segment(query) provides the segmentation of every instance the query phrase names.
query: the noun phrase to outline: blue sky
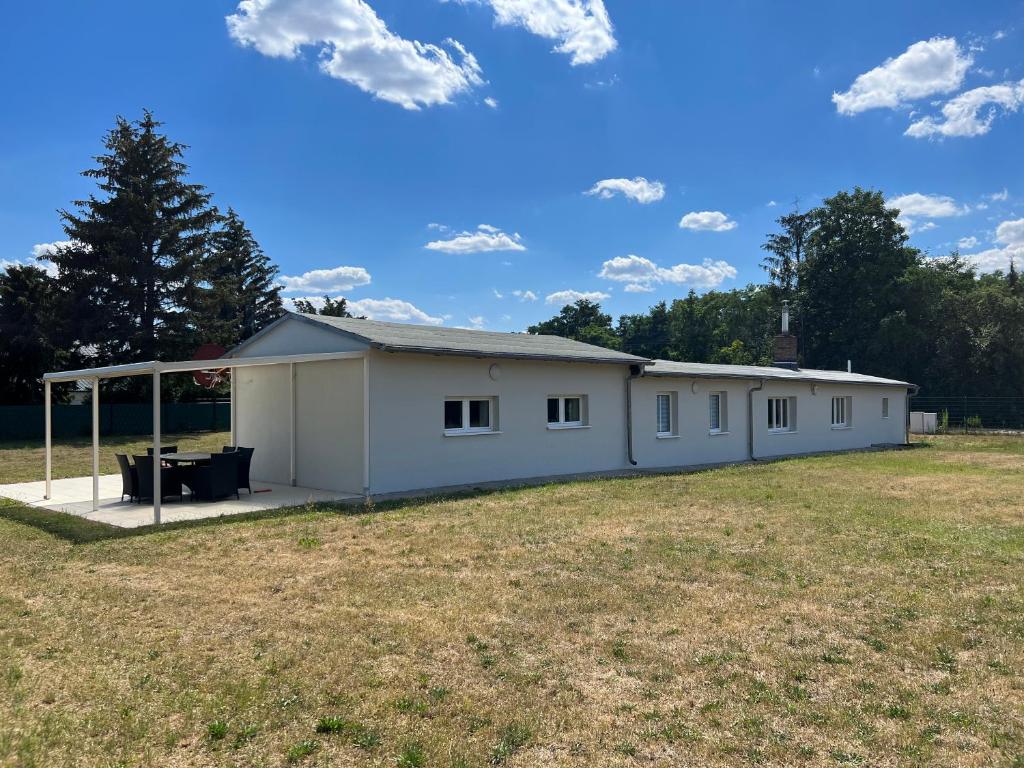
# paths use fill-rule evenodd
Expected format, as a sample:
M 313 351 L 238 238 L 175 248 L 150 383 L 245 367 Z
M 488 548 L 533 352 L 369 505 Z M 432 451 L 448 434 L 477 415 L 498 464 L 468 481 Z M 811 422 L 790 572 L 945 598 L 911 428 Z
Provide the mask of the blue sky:
M 192 179 L 209 187 L 220 207 L 234 206 L 287 279 L 288 296 L 343 294 L 373 317 L 513 331 L 550 316 L 575 294 L 593 294 L 614 316 L 697 291 L 763 281 L 759 247 L 777 215 L 857 184 L 882 190 L 905 210 L 915 245 L 937 256 L 957 247 L 991 270 L 1024 253 L 1024 2 L 785 3 L 611 0 L 289 0 L 130 2 L 68 0 L 8 7 L 0 39 L 3 115 L 0 128 L 0 262 L 24 261 L 64 237 L 55 211 L 92 190 L 78 172 L 89 166 L 115 116 L 153 110 L 171 137 L 188 145 Z

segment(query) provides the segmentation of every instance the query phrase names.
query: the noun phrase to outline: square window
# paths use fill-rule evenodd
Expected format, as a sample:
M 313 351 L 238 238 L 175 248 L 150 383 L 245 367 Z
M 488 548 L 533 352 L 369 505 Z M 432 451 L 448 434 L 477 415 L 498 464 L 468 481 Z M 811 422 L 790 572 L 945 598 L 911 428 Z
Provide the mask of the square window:
M 577 395 L 575 396 L 555 396 L 547 398 L 547 420 L 549 428 L 576 427 L 586 426 L 586 408 L 585 395 Z
M 487 433 L 496 431 L 495 425 L 497 410 L 497 398 L 492 397 L 486 398 L 453 398 L 445 399 L 444 408 L 444 433 L 450 435 Z
M 789 397 L 771 397 L 767 399 L 768 411 L 768 428 L 770 432 L 788 432 L 795 431 L 795 398 Z

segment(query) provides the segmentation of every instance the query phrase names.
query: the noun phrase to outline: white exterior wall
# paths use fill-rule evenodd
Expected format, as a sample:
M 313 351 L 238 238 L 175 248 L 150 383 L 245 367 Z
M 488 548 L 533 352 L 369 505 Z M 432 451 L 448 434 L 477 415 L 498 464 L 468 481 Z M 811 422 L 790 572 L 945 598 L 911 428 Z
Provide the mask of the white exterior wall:
M 906 442 L 905 405 L 907 392 L 904 388 L 859 385 L 817 384 L 817 394 L 812 394 L 812 384 L 805 382 L 766 382 L 764 390 L 754 393 L 754 456 L 760 458 L 826 451 L 866 448 L 876 444 L 892 444 Z M 767 398 L 792 396 L 797 398 L 795 431 L 783 433 L 768 433 Z M 852 397 L 852 410 L 849 428 L 833 429 L 831 425 L 832 398 L 837 396 Z M 882 397 L 889 397 L 889 418 L 882 419 Z
M 295 454 L 296 484 L 301 487 L 357 493 L 363 493 L 363 424 L 363 359 L 346 359 L 295 364 Z M 251 479 L 284 484 L 291 483 L 291 409 L 292 395 L 290 365 L 260 366 L 236 369 L 237 444 L 255 448 L 251 470 Z
M 370 483 L 373 494 L 482 482 L 621 469 L 627 466 L 625 427 L 625 383 L 629 366 L 585 363 L 569 363 L 371 352 L 370 358 Z M 497 397 L 497 433 L 453 436 L 444 435 L 443 404 L 446 397 Z M 588 428 L 552 430 L 547 427 L 546 399 L 551 395 L 587 395 Z M 500 378 L 492 381 L 488 372 L 495 363 L 500 369 Z
M 634 456 L 641 468 L 669 467 L 743 461 L 747 459 L 747 404 L 746 393 L 748 382 L 732 380 L 712 380 L 669 377 L 644 377 L 633 383 Z M 673 424 L 675 435 L 669 438 L 657 437 L 656 398 L 657 393 L 672 393 L 675 401 Z M 710 435 L 709 394 L 713 392 L 725 392 L 725 432 Z

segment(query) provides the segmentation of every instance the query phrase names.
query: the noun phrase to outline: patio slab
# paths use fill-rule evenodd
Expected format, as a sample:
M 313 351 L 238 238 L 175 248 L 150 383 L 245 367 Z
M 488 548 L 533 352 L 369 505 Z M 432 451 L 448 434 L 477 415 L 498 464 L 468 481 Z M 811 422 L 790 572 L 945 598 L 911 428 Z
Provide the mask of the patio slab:
M 52 480 L 52 499 L 44 499 L 45 483 L 41 481 L 0 485 L 0 495 L 32 506 L 66 513 L 124 528 L 131 528 L 153 524 L 153 509 L 151 504 L 122 501 L 120 494 L 122 485 L 120 474 L 99 476 L 99 505 L 95 512 L 92 508 L 92 476 Z M 361 500 L 360 495 L 252 481 L 253 491 L 251 496 L 244 490 L 240 491 L 241 499 L 230 498 L 213 502 L 199 501 L 191 502 L 186 492 L 184 501 L 166 500 L 161 504 L 161 518 L 163 523 L 212 518 L 301 505 L 311 502 L 356 501 Z

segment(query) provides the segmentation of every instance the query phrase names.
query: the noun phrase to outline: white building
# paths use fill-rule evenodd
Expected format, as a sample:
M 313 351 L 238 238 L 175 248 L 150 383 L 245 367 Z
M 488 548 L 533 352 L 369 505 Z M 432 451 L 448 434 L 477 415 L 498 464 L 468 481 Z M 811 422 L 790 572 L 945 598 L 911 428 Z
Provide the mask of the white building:
M 909 383 L 846 372 L 654 361 L 556 337 L 451 329 L 291 313 L 227 354 L 233 362 L 233 420 L 236 444 L 255 447 L 252 475 L 257 480 L 365 495 L 377 495 L 490 482 L 641 469 L 683 467 L 905 443 Z

